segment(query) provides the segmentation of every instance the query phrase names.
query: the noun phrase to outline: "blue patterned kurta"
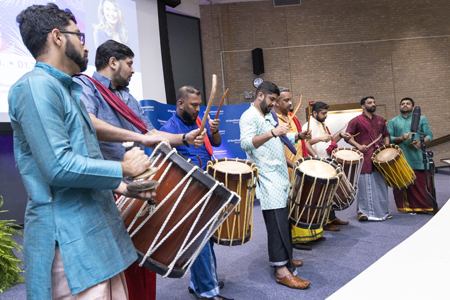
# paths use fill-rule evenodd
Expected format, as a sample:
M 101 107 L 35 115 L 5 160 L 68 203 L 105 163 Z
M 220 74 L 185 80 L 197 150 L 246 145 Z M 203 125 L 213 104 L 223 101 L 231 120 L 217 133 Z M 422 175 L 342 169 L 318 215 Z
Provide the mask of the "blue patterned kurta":
M 50 65 L 38 62 L 33 70 L 27 73 L 12 86 L 8 95 L 10 120 L 14 131 L 14 151 L 17 167 L 21 175 L 29 198 L 25 218 L 24 245 L 25 279 L 27 286 L 27 299 L 51 299 L 51 270 L 56 244 L 59 245 L 66 274 L 72 294 L 76 294 L 121 272 L 137 259 L 136 252 L 115 204 L 111 190 L 118 187 L 122 178 L 122 168 L 119 162 L 105 161 L 101 154 L 93 125 L 80 97 L 82 90 L 81 86 L 73 81 L 71 77 Z
M 290 187 L 289 176 L 285 156 L 284 145 L 279 137 L 272 138 L 257 149 L 253 146 L 252 138 L 266 133 L 275 128 L 276 124 L 271 113 L 267 114 L 264 118 L 259 111 L 252 104 L 250 108 L 243 113 L 240 119 L 240 141 L 241 147 L 247 154 L 247 158 L 258 166 L 259 174 L 258 183 L 256 189 L 256 196 L 261 201 L 261 210 L 267 210 L 285 208 L 287 203 Z M 295 133 L 288 133 L 287 135 L 291 142 L 295 145 Z

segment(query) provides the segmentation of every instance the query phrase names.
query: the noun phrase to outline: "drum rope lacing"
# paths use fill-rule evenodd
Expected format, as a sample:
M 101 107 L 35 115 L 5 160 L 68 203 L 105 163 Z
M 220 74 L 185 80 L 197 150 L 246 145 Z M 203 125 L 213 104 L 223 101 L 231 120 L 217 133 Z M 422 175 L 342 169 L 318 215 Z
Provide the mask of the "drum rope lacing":
M 308 208 L 307 213 L 307 221 L 309 225 L 307 229 L 310 229 L 315 217 L 318 212 L 317 208 L 311 218 L 311 210 L 310 208 L 314 200 L 313 196 L 317 181 L 317 177 L 316 176 L 308 194 L 305 205 L 299 215 L 301 197 L 303 193 L 303 184 L 305 181 L 306 172 L 302 172 L 301 185 L 296 195 L 294 194 L 296 193 L 295 189 L 291 189 L 289 200 L 290 200 L 290 206 L 289 218 L 290 218 L 295 208 L 298 216 L 295 226 L 298 226 L 298 224 L 306 208 Z M 333 197 L 340 182 L 342 176 L 336 176 L 337 180 L 337 184 L 332 187 L 329 194 L 327 203 L 326 207 L 324 204 L 326 196 L 330 183 L 330 178 L 327 178 L 327 182 L 324 189 L 322 187 L 316 207 L 320 207 L 320 211 L 325 210 L 319 224 L 324 224 L 325 218 L 327 219 L 331 208 L 330 202 Z M 299 166 L 306 159 L 302 158 L 295 162 L 294 167 L 293 173 L 296 174 L 296 170 Z M 292 176 L 291 186 L 301 180 L 299 180 L 298 176 Z M 337 175 L 341 174 L 340 166 L 336 170 Z M 329 164 L 333 161 L 326 161 L 321 159 L 320 161 Z
M 383 147 L 378 149 L 374 153 L 372 157 L 372 161 L 373 163 L 383 176 L 387 184 L 392 188 L 403 188 L 408 186 L 411 182 L 411 177 L 413 185 L 416 178 L 416 175 L 407 162 L 405 155 L 401 149 L 398 145 L 393 145 L 396 147 L 387 147 L 385 144 Z M 397 159 L 395 157 L 387 162 L 386 163 L 388 170 L 383 169 L 381 162 L 376 161 L 376 157 L 379 153 L 388 148 L 394 148 L 400 153 Z M 394 164 L 390 164 L 391 161 L 397 162 L 401 165 Z
M 358 152 L 354 151 L 354 148 L 349 148 L 345 147 L 343 148 L 337 148 L 332 151 L 332 157 L 337 163 L 341 165 L 345 178 L 342 178 L 340 184 L 346 187 L 342 186 L 341 189 L 343 192 L 345 199 L 341 199 L 339 193 L 336 193 L 334 199 L 336 200 L 334 204 L 335 209 L 343 210 L 351 206 L 355 199 L 357 190 L 357 185 L 362 168 L 364 161 L 364 157 L 361 152 L 358 154 Z M 360 156 L 359 159 L 349 160 L 339 157 L 336 153 L 343 150 L 345 150 L 354 152 Z M 345 167 L 347 164 L 347 162 L 350 162 L 349 167 L 348 174 L 353 176 L 352 183 L 350 177 L 349 179 L 345 173 Z M 353 165 L 354 166 L 356 161 L 359 162 L 357 163 L 354 171 Z M 339 163 L 338 159 L 342 159 L 343 163 Z M 346 192 L 349 190 L 350 194 Z M 350 186 L 347 184 L 350 183 Z
M 192 181 L 192 177 L 188 178 L 200 167 L 194 165 L 192 168 L 167 196 L 160 202 L 156 208 L 149 210 L 147 202 L 143 204 L 127 229 L 128 233 L 132 229 L 138 218 L 144 216 L 147 211 L 148 215 L 130 235 L 131 239 L 158 210 L 161 206 L 162 207 L 181 185 L 189 178 L 188 182 L 177 199 L 164 223 L 158 232 L 151 245 L 139 265 L 142 267 L 148 257 L 158 249 L 176 229 L 180 227 L 185 220 L 202 204 L 201 210 L 194 222 L 189 232 L 186 236 L 175 258 L 169 265 L 168 270 L 163 277 L 167 277 L 172 271 L 176 263 L 179 259 L 191 246 L 199 237 L 202 234 L 204 234 L 204 238 L 193 254 L 182 268 L 190 267 L 212 234 L 219 226 L 222 220 L 227 217 L 233 210 L 225 211 L 234 196 L 238 196 L 239 201 L 240 197 L 236 193 L 232 192 L 229 198 L 208 222 L 204 226 L 191 241 L 187 245 L 187 242 L 207 205 L 214 191 L 220 185 L 224 186 L 220 182 L 216 181 L 214 185 L 187 214 L 158 242 L 161 235 L 174 212 Z M 172 160 L 166 168 L 157 182 L 162 182 L 174 162 Z M 171 155 L 177 152 L 175 148 L 168 153 L 159 165 L 160 166 L 164 165 Z M 121 210 L 129 198 L 118 200 Z M 152 168 L 160 159 L 162 154 L 160 152 L 152 163 Z M 161 144 L 167 144 L 164 142 L 159 144 L 149 158 L 151 161 Z M 209 225 L 209 230 L 205 233 Z M 124 212 L 131 206 L 129 205 Z M 223 213 L 221 218 L 218 216 Z M 150 177 L 151 178 L 157 174 L 155 174 Z
M 253 213 L 254 196 L 255 194 L 256 182 L 258 175 L 258 169 L 256 168 L 256 164 L 252 163 L 250 167 L 251 168 L 251 172 L 250 186 L 247 186 L 247 190 L 246 194 L 244 212 L 244 223 L 242 229 L 244 230 L 248 227 L 248 232 L 243 232 L 241 242 L 241 246 L 246 242 L 245 237 L 249 232 L 249 238 L 248 241 L 250 241 L 252 237 Z M 230 233 L 229 222 L 228 218 L 218 229 L 217 234 L 217 243 L 220 245 L 221 233 L 226 222 L 227 237 L 231 236 L 229 245 L 232 246 L 235 231 L 236 219 L 237 219 L 238 232 L 241 232 L 241 217 L 235 217 L 241 214 L 240 208 L 237 204 L 234 209 L 234 214 L 232 224 L 231 235 Z M 214 159 L 214 164 L 211 160 L 207 164 L 207 170 L 213 167 L 213 177 L 216 178 L 217 168 L 213 166 L 219 162 L 215 157 Z M 237 185 L 237 195 L 242 199 L 242 173 L 239 173 L 239 181 Z M 230 189 L 229 185 L 228 178 L 229 173 L 225 171 L 225 187 Z M 239 162 L 239 158 L 234 159 L 229 161 Z M 250 160 L 246 160 L 244 164 L 248 165 L 249 161 Z M 228 158 L 224 157 L 224 162 L 228 161 Z M 249 212 L 249 215 L 246 214 Z

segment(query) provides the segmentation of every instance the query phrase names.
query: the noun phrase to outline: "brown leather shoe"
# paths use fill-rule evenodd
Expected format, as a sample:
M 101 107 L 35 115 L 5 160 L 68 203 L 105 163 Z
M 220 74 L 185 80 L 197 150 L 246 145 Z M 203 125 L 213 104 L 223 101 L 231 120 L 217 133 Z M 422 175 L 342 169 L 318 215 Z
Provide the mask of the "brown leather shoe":
M 299 267 L 303 265 L 303 261 L 301 260 L 292 260 L 293 264 L 297 267 Z
M 326 224 L 323 228 L 323 230 L 328 231 L 340 231 L 340 228 L 333 224 Z
M 345 221 L 341 220 L 338 218 L 337 218 L 331 222 L 332 224 L 337 225 L 348 225 L 349 223 L 349 221 Z
M 364 214 L 362 213 L 358 213 L 358 220 L 361 221 L 368 221 L 368 217 Z
M 281 278 L 276 275 L 276 282 L 279 284 L 281 284 L 289 287 L 295 289 L 305 289 L 309 287 L 311 282 L 303 280 L 297 277 L 290 273 L 288 275 L 282 278 Z

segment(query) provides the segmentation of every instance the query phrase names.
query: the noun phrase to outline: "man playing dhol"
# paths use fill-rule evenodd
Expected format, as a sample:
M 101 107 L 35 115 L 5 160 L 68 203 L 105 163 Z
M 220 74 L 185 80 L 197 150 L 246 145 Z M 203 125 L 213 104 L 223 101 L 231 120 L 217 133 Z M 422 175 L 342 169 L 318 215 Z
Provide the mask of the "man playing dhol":
M 292 113 L 290 112 L 292 108 L 292 99 L 290 90 L 284 87 L 279 87 L 280 92 L 280 96 L 277 97 L 274 107 L 279 124 L 287 124 Z M 319 239 L 324 235 L 322 228 L 318 229 L 305 229 L 293 226 L 292 227 L 292 240 L 294 248 L 299 246 L 295 244 L 305 243 Z M 309 143 L 305 143 L 305 140 L 300 140 L 294 146 L 297 152 L 297 155 L 301 157 L 308 157 L 308 152 L 313 158 L 316 154 Z M 286 162 L 288 166 L 289 177 L 290 183 L 292 179 L 293 167 L 296 157 L 286 145 L 284 147 Z M 296 116 L 293 116 L 292 120 L 289 125 L 290 125 L 288 133 L 296 133 L 302 132 L 302 128 Z
M 418 134 L 413 142 L 410 132 L 414 102 L 411 98 L 405 98 L 400 101 L 400 114 L 388 122 L 388 129 L 391 140 L 401 148 L 409 165 L 414 171 L 416 178 L 413 185 L 411 185 L 406 189 L 399 190 L 393 188 L 394 196 L 398 211 L 415 212 L 431 212 L 433 209 L 433 205 L 428 203 L 428 199 L 426 187 L 426 180 L 422 152 Z M 424 140 L 426 144 L 433 139 L 433 135 L 427 120 L 426 116 L 420 116 L 419 126 L 417 131 L 424 133 Z
M 125 148 L 121 143 L 133 141 L 144 150 L 144 146 L 154 148 L 160 141 L 165 141 L 175 145 L 182 145 L 182 134 L 175 135 L 157 131 L 144 113 L 138 102 L 130 93 L 128 86 L 134 72 L 133 65 L 134 52 L 127 46 L 112 40 L 108 40 L 97 48 L 95 65 L 97 70 L 92 78 L 82 75 L 74 76 L 74 81 L 82 85 L 83 93 L 80 97 L 86 107 L 97 134 L 101 151 L 104 159 L 121 161 L 125 153 Z M 143 267 L 139 267 L 139 263 L 135 262 L 125 272 L 130 299 L 151 300 L 156 298 L 156 274 Z M 198 129 L 187 134 L 187 140 L 192 144 L 201 145 L 203 141 L 203 134 L 196 138 Z M 131 119 L 127 119 L 127 115 L 132 115 Z
M 331 158 L 331 154 L 334 149 L 338 147 L 337 144 L 342 138 L 350 137 L 350 135 L 344 132 L 340 133 L 333 137 L 325 123 L 327 116 L 329 105 L 323 102 L 314 102 L 312 109 L 311 122 L 310 126 L 312 138 L 309 142 L 319 158 Z M 344 221 L 337 218 L 334 209 L 331 209 L 330 212 L 328 222 L 323 229 L 329 231 L 338 231 L 341 229 L 337 225 L 348 225 L 349 221 Z M 308 126 L 308 122 L 302 126 Z
M 270 81 L 264 81 L 257 88 L 254 101 L 250 108 L 243 113 L 240 119 L 240 141 L 241 147 L 247 154 L 247 158 L 257 165 L 259 173 L 258 183 L 256 189 L 256 196 L 260 201 L 268 237 L 269 264 L 276 268 L 275 275 L 277 283 L 296 289 L 307 289 L 311 283 L 296 277 L 297 272 L 296 267 L 302 265 L 303 261 L 293 260 L 292 253 L 291 229 L 286 208 L 290 186 L 288 170 L 284 153 L 284 146 L 279 136 L 287 136 L 292 144 L 296 144 L 298 140 L 310 138 L 310 134 L 305 132 L 297 133 L 289 133 L 289 124 L 277 124 L 270 112 L 280 93 L 278 87 Z
M 374 97 L 370 96 L 363 98 L 360 102 L 364 113 L 350 120 L 346 132 L 351 135 L 360 134 L 350 139 L 346 138 L 346 141 L 364 154 L 364 160 L 358 183 L 357 200 L 358 221 L 383 221 L 392 217 L 389 213 L 389 207 L 388 188 L 385 181 L 380 172 L 376 169 L 371 160 L 373 152 L 379 147 L 385 144 L 389 144 L 389 132 L 387 131 L 385 119 L 382 117 L 374 114 L 376 107 Z M 381 133 L 381 139 L 374 143 L 369 147 L 368 145 L 375 141 Z
M 135 176 L 146 170 L 150 164 L 144 152 L 136 148 L 129 151 L 121 162 L 103 160 L 92 124 L 85 108 L 79 99 L 83 88 L 72 80 L 73 74 L 86 70 L 88 50 L 84 44 L 84 33 L 79 32 L 75 18 L 70 11 L 61 10 L 54 4 L 33 5 L 21 12 L 17 17 L 23 42 L 37 61 L 34 69 L 23 76 L 11 87 L 8 98 L 11 122 L 14 132 L 14 151 L 18 169 L 22 176 L 29 198 L 25 217 L 24 254 L 27 299 L 67 299 L 73 295 L 78 299 L 128 299 L 123 272 L 137 257 L 134 247 L 117 210 L 111 190 L 133 197 L 149 200 L 154 193 L 129 194 L 125 183 L 121 181 L 123 176 Z
M 197 258 L 191 266 L 191 278 L 189 291 L 194 293 L 201 299 L 227 300 L 228 299 L 218 294 L 223 283 L 218 281 L 216 269 L 217 269 L 215 254 L 213 248 L 213 242 L 209 241 L 204 247 Z M 184 86 L 179 89 L 177 95 L 177 108 L 176 112 L 159 130 L 176 134 L 183 134 L 195 130 L 200 127 L 201 121 L 198 115 L 201 103 L 201 96 L 199 91 L 191 86 Z M 207 162 L 210 161 L 213 153 L 212 146 L 217 147 L 221 145 L 221 135 L 219 131 L 219 119 L 215 120 L 211 119 L 206 126 L 207 132 L 203 145 L 197 148 L 191 147 L 187 145 L 175 147 L 178 152 L 191 160 L 195 164 L 202 167 L 206 171 Z

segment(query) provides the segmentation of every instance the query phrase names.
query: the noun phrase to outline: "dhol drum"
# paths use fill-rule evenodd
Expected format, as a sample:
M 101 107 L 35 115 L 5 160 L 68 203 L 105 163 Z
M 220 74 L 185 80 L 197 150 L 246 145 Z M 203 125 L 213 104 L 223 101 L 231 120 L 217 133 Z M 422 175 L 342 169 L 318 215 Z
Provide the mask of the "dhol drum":
M 342 178 L 343 174 L 339 165 L 334 162 L 323 159 L 309 157 L 300 159 L 294 163 L 294 176 L 292 177 L 290 194 L 288 198 L 289 221 L 295 226 L 306 229 L 318 229 L 323 227 L 327 222 L 332 203 L 332 200 Z
M 251 164 L 249 161 L 237 159 L 229 159 L 225 158 L 219 160 L 209 161 L 207 167 L 208 173 L 221 182 L 229 189 L 237 193 L 241 198 L 240 204 L 236 206 L 234 210 L 222 225 L 221 225 L 212 238 L 217 244 L 222 245 L 233 246 L 242 245 L 251 240 L 253 225 L 253 206 L 256 184 L 258 176 L 258 170 L 255 164 Z
M 363 165 L 364 157 L 363 153 L 358 150 L 354 148 L 342 148 L 337 148 L 333 150 L 331 157 L 341 165 L 344 175 L 341 181 L 333 199 L 333 210 L 341 211 L 351 206 L 355 199 L 356 195 L 358 181 L 361 171 Z
M 386 182 L 390 187 L 398 189 L 404 189 L 413 183 L 416 178 L 415 174 L 407 162 L 402 150 L 396 145 L 390 144 L 392 145 L 385 145 L 379 148 L 373 153 L 372 157 L 372 161 L 376 167 L 382 174 Z
M 145 201 L 121 197 L 116 202 L 125 224 L 139 256 L 140 265 L 145 267 L 165 277 L 178 278 L 183 277 L 209 239 L 240 201 L 240 197 L 235 193 L 230 191 L 219 182 L 198 167 L 177 154 L 175 149 L 171 149 L 164 143 L 160 143 L 150 157 L 153 166 L 159 167 L 158 172 L 149 178 L 158 181 L 160 185 L 155 189 L 157 205 L 151 206 Z

